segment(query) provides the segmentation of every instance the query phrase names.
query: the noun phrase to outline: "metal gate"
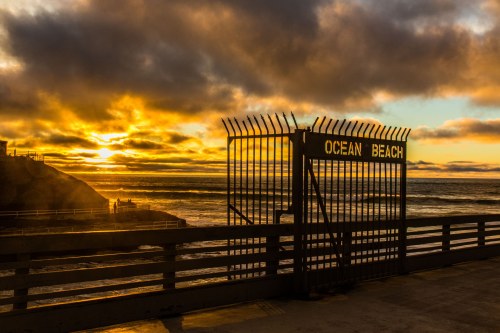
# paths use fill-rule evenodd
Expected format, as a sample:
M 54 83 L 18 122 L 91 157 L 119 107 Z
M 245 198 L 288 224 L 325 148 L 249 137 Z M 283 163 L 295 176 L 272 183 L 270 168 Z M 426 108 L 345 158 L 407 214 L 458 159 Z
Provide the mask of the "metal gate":
M 296 292 L 307 292 L 314 289 L 396 274 L 399 270 L 404 255 L 403 251 L 406 195 L 406 142 L 410 129 L 386 127 L 380 125 L 322 118 L 317 118 L 311 127 L 300 128 L 292 113 L 293 127 L 291 129 L 287 116 L 248 117 L 244 120 L 228 119 L 223 123 L 228 133 L 227 150 L 227 225 L 233 225 L 294 223 L 295 235 L 284 246 L 295 249 L 295 259 L 289 263 L 280 262 L 280 267 L 287 267 L 295 273 Z M 279 253 L 280 249 L 274 247 L 278 240 L 261 238 L 230 240 L 233 254 Z M 273 263 L 271 259 L 265 267 L 232 266 L 228 267 L 231 278 L 242 278 L 272 273 L 279 260 L 279 254 Z M 244 269 L 245 274 L 237 274 Z

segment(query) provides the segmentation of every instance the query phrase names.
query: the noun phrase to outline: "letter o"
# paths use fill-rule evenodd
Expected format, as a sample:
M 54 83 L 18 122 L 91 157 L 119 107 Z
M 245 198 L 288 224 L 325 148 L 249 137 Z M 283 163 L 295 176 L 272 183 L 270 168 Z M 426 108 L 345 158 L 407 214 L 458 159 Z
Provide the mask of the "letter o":
M 327 154 L 331 154 L 333 149 L 333 144 L 331 140 L 326 140 L 325 143 L 325 153 Z

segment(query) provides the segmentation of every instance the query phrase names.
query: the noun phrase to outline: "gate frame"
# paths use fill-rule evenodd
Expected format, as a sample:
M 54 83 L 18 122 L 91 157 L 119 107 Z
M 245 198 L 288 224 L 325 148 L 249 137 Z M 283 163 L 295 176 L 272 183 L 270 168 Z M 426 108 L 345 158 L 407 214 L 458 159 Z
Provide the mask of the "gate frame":
M 275 148 L 277 138 L 288 138 L 288 149 L 294 149 L 288 159 L 293 159 L 287 171 L 292 173 L 291 204 L 286 210 L 274 209 L 272 213 L 272 223 L 280 223 L 280 216 L 284 213 L 293 214 L 294 234 L 294 248 L 295 252 L 293 269 L 294 275 L 294 289 L 297 294 L 308 294 L 309 288 L 307 230 L 308 222 L 309 197 L 316 196 L 325 224 L 338 267 L 342 268 L 345 251 L 340 249 L 340 238 L 336 238 L 332 231 L 332 221 L 329 221 L 325 203 L 321 198 L 321 191 L 314 172 L 312 161 L 316 160 L 368 162 L 379 163 L 379 167 L 384 163 L 399 164 L 399 200 L 395 201 L 394 208 L 399 207 L 399 224 L 392 230 L 398 230 L 393 248 L 397 247 L 398 273 L 405 273 L 406 239 L 406 142 L 411 130 L 407 128 L 388 127 L 376 124 L 336 120 L 317 117 L 311 127 L 302 128 L 298 126 L 295 116 L 291 113 L 295 128 L 291 129 L 285 113 L 281 116 L 287 128 L 283 127 L 279 116 L 275 113 L 275 121 L 270 115 L 260 116 L 260 120 L 255 116 L 239 121 L 235 118 L 222 121 L 227 132 L 227 199 L 228 225 L 237 220 L 241 223 L 252 224 L 256 222 L 250 219 L 242 209 L 238 210 L 237 206 L 239 189 L 239 205 L 243 208 L 246 203 L 248 215 L 248 200 L 256 200 L 248 198 L 248 179 L 249 155 L 246 151 L 246 197 L 243 193 L 244 187 L 242 183 L 244 160 L 243 145 L 247 149 L 254 149 L 252 161 L 254 169 L 258 167 L 259 172 L 269 172 L 269 166 L 263 167 L 255 164 L 256 139 L 258 138 L 260 155 L 259 164 L 263 159 L 262 152 L 263 141 L 267 141 L 267 145 L 264 144 L 266 154 L 271 150 L 269 139 L 274 140 Z M 310 141 L 320 140 L 325 138 L 342 139 L 363 144 L 362 153 L 354 158 L 345 155 L 325 156 L 325 151 L 317 145 L 311 145 Z M 402 148 L 403 156 L 393 157 L 377 156 L 363 147 L 372 145 L 370 149 L 375 145 L 390 145 Z M 266 215 L 269 201 L 269 188 L 266 188 Z M 239 188 L 237 181 L 237 172 L 239 172 L 240 181 Z M 267 214 L 263 223 L 270 223 Z M 250 185 L 255 189 L 255 178 Z M 274 150 L 274 166 L 276 162 L 276 151 Z M 313 193 L 309 193 L 309 184 L 311 184 Z M 269 155 L 266 155 L 266 163 L 269 163 Z M 259 192 L 259 203 L 263 202 Z M 283 178 L 283 166 L 280 174 Z M 386 216 L 386 221 L 393 221 Z M 327 130 L 333 125 L 331 132 Z M 254 140 L 251 148 L 250 140 Z M 397 190 L 393 195 L 397 197 Z M 231 204 L 232 197 L 235 204 Z M 263 189 L 259 183 L 259 189 Z M 348 250 L 351 256 L 350 246 Z M 384 180 L 388 179 L 386 174 Z M 319 127 L 315 129 L 317 123 Z

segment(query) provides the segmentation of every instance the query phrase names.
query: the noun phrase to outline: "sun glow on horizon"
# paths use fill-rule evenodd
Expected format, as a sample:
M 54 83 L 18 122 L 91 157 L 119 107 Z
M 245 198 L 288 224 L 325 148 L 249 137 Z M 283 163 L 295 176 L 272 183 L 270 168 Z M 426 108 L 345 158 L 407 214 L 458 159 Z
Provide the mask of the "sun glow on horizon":
M 96 151 L 96 152 L 101 159 L 107 159 L 111 157 L 115 154 L 115 152 L 110 150 L 111 149 L 106 148 L 102 148 Z

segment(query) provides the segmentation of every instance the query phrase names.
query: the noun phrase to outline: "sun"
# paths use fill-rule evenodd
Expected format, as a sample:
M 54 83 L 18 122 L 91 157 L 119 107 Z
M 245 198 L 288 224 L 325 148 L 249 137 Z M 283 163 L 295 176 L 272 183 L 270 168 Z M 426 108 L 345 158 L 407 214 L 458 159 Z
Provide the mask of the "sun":
M 110 150 L 107 148 L 102 148 L 96 151 L 100 158 L 105 159 L 106 159 L 114 155 L 114 152 Z

